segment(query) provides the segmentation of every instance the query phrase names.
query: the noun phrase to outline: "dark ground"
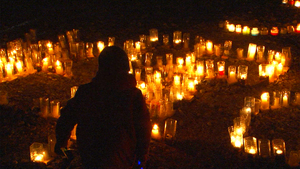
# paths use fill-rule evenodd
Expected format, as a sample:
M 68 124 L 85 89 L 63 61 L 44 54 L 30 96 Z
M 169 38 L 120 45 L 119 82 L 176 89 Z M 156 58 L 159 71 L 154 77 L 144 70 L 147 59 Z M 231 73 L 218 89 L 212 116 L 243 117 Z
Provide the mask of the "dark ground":
M 276 168 L 274 159 L 268 159 L 266 164 L 257 159 L 251 164 L 249 159 L 245 156 L 241 150 L 236 150 L 231 146 L 227 130 L 243 105 L 243 97 L 248 96 L 260 97 L 262 91 L 270 91 L 287 89 L 293 92 L 300 92 L 299 63 L 299 34 L 280 35 L 276 37 L 270 35 L 255 37 L 238 35 L 226 32 L 219 27 L 219 22 L 226 20 L 235 23 L 269 27 L 274 26 L 282 27 L 290 24 L 294 25 L 299 22 L 299 9 L 283 7 L 280 1 L 237 1 L 208 1 L 194 2 L 190 1 L 153 2 L 142 3 L 138 1 L 130 3 L 103 2 L 93 3 L 84 2 L 58 3 L 54 1 L 41 2 L 37 4 L 29 3 L 18 5 L 12 2 L 4 2 L 1 6 L 0 33 L 2 48 L 7 41 L 22 37 L 32 28 L 37 29 L 37 40 L 48 39 L 57 42 L 57 35 L 72 29 L 79 29 L 81 34 L 81 40 L 88 42 L 93 42 L 100 40 L 107 42 L 107 37 L 115 36 L 117 45 L 122 46 L 124 41 L 128 39 L 138 40 L 140 34 L 148 34 L 150 28 L 158 28 L 160 38 L 164 34 L 172 35 L 172 31 L 179 30 L 190 33 L 192 42 L 195 35 L 199 35 L 216 43 L 222 43 L 226 40 L 233 40 L 233 50 L 239 47 L 246 49 L 249 42 L 264 45 L 269 49 L 281 51 L 282 47 L 291 47 L 294 60 L 290 70 L 276 82 L 268 85 L 259 83 L 258 78 L 257 63 L 230 59 L 226 60 L 227 64 L 247 64 L 251 72 L 249 76 L 249 85 L 228 85 L 221 81 L 204 82 L 198 86 L 198 90 L 192 102 L 186 101 L 175 103 L 176 112 L 173 117 L 178 120 L 178 124 L 176 140 L 173 144 L 167 144 L 163 142 L 152 140 L 150 150 L 148 168 Z M 96 58 L 74 62 L 72 79 L 53 74 L 38 73 L 0 84 L 0 89 L 8 92 L 9 105 L 1 107 L 0 119 L 1 123 L 0 132 L 1 136 L 0 157 L 1 168 L 33 168 L 33 164 L 29 163 L 29 146 L 34 142 L 47 143 L 47 135 L 53 131 L 55 124 L 55 119 L 45 119 L 39 116 L 36 108 L 35 100 L 41 97 L 48 97 L 52 100 L 60 100 L 63 106 L 70 97 L 70 87 L 89 82 L 97 70 Z M 290 107 L 267 112 L 263 112 L 253 117 L 248 135 L 267 139 L 282 138 L 286 141 L 287 155 L 292 150 L 300 150 L 300 128 L 299 124 L 300 112 L 299 106 Z M 151 49 L 156 56 L 171 51 L 176 55 L 180 55 L 181 50 L 157 48 Z M 66 164 L 62 159 L 58 158 L 52 163 L 46 168 L 60 168 Z M 75 159 L 70 163 L 69 168 L 75 168 L 80 167 L 80 161 L 75 153 Z

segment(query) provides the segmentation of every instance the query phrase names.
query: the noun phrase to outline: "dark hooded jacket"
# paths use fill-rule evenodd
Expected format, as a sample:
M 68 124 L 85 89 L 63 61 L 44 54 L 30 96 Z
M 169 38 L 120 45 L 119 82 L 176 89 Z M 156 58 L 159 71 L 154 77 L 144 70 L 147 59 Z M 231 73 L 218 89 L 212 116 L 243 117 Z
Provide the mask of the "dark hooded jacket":
M 65 107 L 61 111 L 61 115 L 57 122 L 56 129 L 56 133 L 57 141 L 56 148 L 66 146 L 71 131 L 76 124 L 78 124 L 76 133 L 79 152 L 84 166 L 88 168 L 130 168 L 133 164 L 135 160 L 145 160 L 148 150 L 150 138 L 151 127 L 149 113 L 146 106 L 145 101 L 140 90 L 136 88 L 136 82 L 134 76 L 128 74 L 129 69 L 128 58 L 125 52 L 119 47 L 114 46 L 112 47 L 106 47 L 99 56 L 99 66 L 97 74 L 90 83 L 79 86 L 74 98 L 70 99 Z

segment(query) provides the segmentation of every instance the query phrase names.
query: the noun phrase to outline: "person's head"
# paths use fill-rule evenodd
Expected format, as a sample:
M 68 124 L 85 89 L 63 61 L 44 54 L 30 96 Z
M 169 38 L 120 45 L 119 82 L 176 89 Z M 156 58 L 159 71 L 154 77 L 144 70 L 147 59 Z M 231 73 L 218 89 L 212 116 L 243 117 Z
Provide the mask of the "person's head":
M 119 47 L 115 46 L 108 46 L 110 47 L 105 47 L 98 57 L 98 73 L 110 75 L 118 74 L 123 73 L 128 73 L 129 69 L 130 71 L 129 65 L 129 61 L 126 52 Z

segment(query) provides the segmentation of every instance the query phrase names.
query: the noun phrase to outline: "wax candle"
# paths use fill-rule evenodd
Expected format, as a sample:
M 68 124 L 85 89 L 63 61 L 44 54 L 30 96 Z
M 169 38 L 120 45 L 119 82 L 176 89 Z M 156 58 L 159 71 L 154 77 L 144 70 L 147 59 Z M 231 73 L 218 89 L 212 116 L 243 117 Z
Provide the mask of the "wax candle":
M 296 32 L 299 33 L 300 33 L 300 23 L 298 23 L 296 27 Z
M 220 76 L 224 76 L 225 74 L 225 61 L 219 61 L 218 63 L 217 61 L 218 71 L 218 72 Z
M 268 92 L 264 92 L 263 94 L 262 92 L 261 99 L 261 108 L 262 110 L 266 110 L 269 109 L 269 93 Z
M 194 79 L 189 79 L 188 82 L 188 88 L 187 86 L 188 90 L 188 91 L 193 92 L 195 91 L 195 88 Z
M 244 140 L 244 150 L 246 153 L 254 155 L 257 154 L 257 139 L 254 137 L 253 137 L 247 136 L 249 137 L 245 137 Z
M 274 82 L 275 78 L 276 78 L 275 75 L 275 71 L 273 70 L 275 70 L 273 65 L 272 64 L 268 64 L 270 65 L 267 65 L 267 71 L 269 78 L 269 82 L 272 82 L 270 83 Z
M 157 86 L 161 85 L 161 72 L 157 71 L 155 71 L 154 75 L 154 79 L 155 83 Z
M 140 52 L 141 50 L 140 51 L 141 47 L 141 42 L 137 41 L 135 44 L 135 48 L 137 52 Z
M 227 27 L 229 32 L 234 32 L 235 30 L 235 25 L 233 24 L 228 24 Z
M 15 63 L 18 73 L 21 74 L 23 73 L 23 63 L 19 60 Z
M 231 84 L 237 82 L 236 73 L 236 67 L 234 65 L 230 65 L 228 68 L 228 79 L 227 80 L 228 84 Z
M 243 59 L 244 58 L 244 54 L 242 53 L 244 53 L 244 49 L 242 48 L 238 48 L 236 49 L 237 53 L 237 58 L 239 59 Z
M 180 31 L 174 31 L 173 34 L 173 43 L 176 45 L 181 43 L 182 41 L 182 32 Z
M 274 97 L 274 102 L 272 108 L 273 109 L 280 108 L 280 98 L 278 97 Z
M 253 27 L 255 28 L 252 28 L 251 33 L 252 36 L 258 36 L 259 35 L 259 31 L 257 27 Z
M 48 70 L 48 59 L 49 61 L 48 57 L 47 57 L 43 59 L 42 62 L 43 63 L 42 67 L 42 71 L 47 72 Z
M 289 96 L 290 92 L 288 91 L 283 91 L 282 96 L 282 106 L 284 107 L 288 107 L 289 105 Z
M 180 76 L 178 75 L 174 75 L 174 86 L 180 86 L 181 82 L 180 81 Z
M 196 62 L 196 76 L 200 77 L 204 77 L 204 61 L 202 60 L 200 60 Z
M 253 61 L 255 56 L 256 52 L 257 45 L 252 43 L 249 43 L 248 50 L 247 60 L 249 61 Z
M 236 33 L 240 34 L 241 32 L 242 34 L 242 26 L 239 24 L 237 24 L 236 27 Z
M 213 52 L 213 45 L 212 41 L 208 40 L 206 42 L 206 48 L 207 54 L 212 54 Z
M 243 31 L 243 35 L 249 35 L 250 33 L 250 28 L 248 26 L 244 26 L 243 29 L 242 33 Z
M 151 42 L 157 42 L 158 40 L 158 30 L 153 28 L 154 29 L 150 29 L 149 31 L 150 39 Z
M 192 62 L 192 58 L 191 55 L 187 54 L 186 59 L 185 57 L 185 62 L 187 69 L 191 66 Z
M 104 48 L 105 46 L 103 41 L 98 41 L 97 43 L 97 47 L 100 54 L 101 52 Z
M 7 62 L 5 66 L 6 76 L 8 78 L 12 78 L 13 74 L 13 64 L 9 62 L 8 63 Z
M 206 65 L 206 76 L 207 74 L 206 78 L 214 78 L 215 74 L 214 76 L 214 60 L 209 60 L 211 59 L 205 61 Z
M 279 31 L 277 27 L 272 27 L 270 31 L 271 35 L 275 36 L 279 34 Z
M 108 46 L 114 46 L 115 41 L 115 37 L 108 37 Z
M 55 64 L 55 67 L 56 73 L 62 75 L 63 73 L 63 69 L 62 64 L 58 59 Z
M 158 140 L 162 139 L 161 138 L 161 136 L 158 125 L 156 124 L 154 124 L 152 130 L 151 134 L 151 138 Z

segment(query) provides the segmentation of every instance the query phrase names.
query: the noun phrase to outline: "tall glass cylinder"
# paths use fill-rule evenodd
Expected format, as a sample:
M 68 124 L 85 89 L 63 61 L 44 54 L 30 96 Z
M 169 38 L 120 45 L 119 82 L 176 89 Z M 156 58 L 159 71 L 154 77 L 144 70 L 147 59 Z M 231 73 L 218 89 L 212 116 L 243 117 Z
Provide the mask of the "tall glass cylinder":
M 248 49 L 247 60 L 249 61 L 253 61 L 255 57 L 256 51 L 256 49 L 257 45 L 252 43 L 249 43 Z
M 184 33 L 183 36 L 183 47 L 184 49 L 188 49 L 189 48 L 190 40 L 190 33 Z
M 286 150 L 285 143 L 283 139 L 273 139 L 272 141 L 273 155 L 275 156 L 284 155 L 286 154 Z
M 261 110 L 268 110 L 270 105 L 270 97 L 269 92 L 264 92 L 263 94 L 262 92 L 261 99 Z
M 290 99 L 290 91 L 282 91 L 281 104 L 283 107 L 289 107 Z
M 263 158 L 269 158 L 271 155 L 271 145 L 270 140 L 266 139 L 260 139 L 259 138 L 258 143 L 259 156 Z
M 174 140 L 176 133 L 177 124 L 177 120 L 170 118 L 169 118 L 165 120 L 164 133 L 164 138 L 167 142 L 167 140 L 170 141 Z
M 153 28 L 154 29 L 150 29 L 149 31 L 150 35 L 150 41 L 153 42 L 158 42 L 158 38 L 159 40 L 158 35 L 158 30 Z
M 260 46 L 262 45 L 258 46 L 257 47 L 257 60 L 256 58 L 257 62 L 263 62 L 266 60 L 264 58 L 265 46 Z
M 257 153 L 257 139 L 254 137 L 253 137 L 247 136 L 249 137 L 245 137 L 244 140 L 244 151 L 249 154 L 256 155 Z
M 239 65 L 238 68 L 238 78 L 242 80 L 246 80 L 248 75 L 248 66 L 244 65 Z
M 206 60 L 205 62 L 206 66 L 206 78 L 214 78 L 215 77 L 214 68 L 214 60 L 208 59 L 210 60 Z
M 180 31 L 174 31 L 173 34 L 173 43 L 174 45 L 178 45 L 181 44 L 182 40 L 182 32 Z
M 220 61 L 218 62 L 217 63 L 217 64 L 219 76 L 224 76 L 225 74 L 225 61 Z

